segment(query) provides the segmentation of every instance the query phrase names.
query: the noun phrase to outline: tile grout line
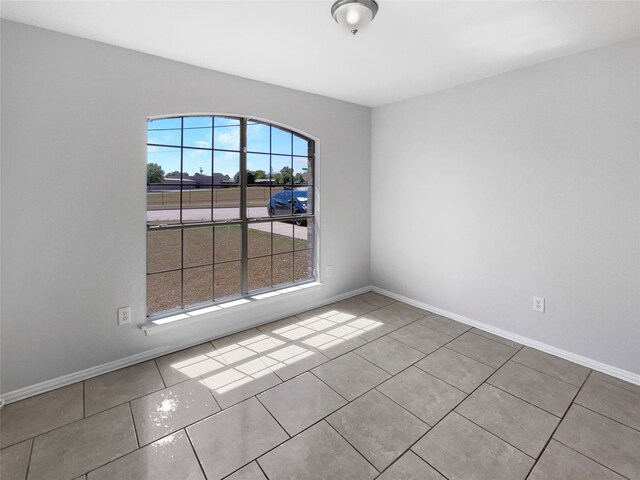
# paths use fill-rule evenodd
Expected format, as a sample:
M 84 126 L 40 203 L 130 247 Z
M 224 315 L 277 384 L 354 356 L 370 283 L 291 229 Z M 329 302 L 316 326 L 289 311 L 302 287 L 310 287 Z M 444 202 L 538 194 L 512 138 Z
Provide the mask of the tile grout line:
M 136 426 L 133 412 L 131 402 L 127 402 L 129 407 L 130 416 L 134 431 L 134 435 L 136 439 L 137 449 L 138 451 L 141 447 L 140 441 L 137 430 Z
M 31 466 L 31 461 L 32 459 L 35 442 L 35 437 L 31 439 L 31 443 L 29 455 L 27 465 L 27 469 L 25 475 L 25 480 L 28 479 L 29 475 L 29 471 Z
M 449 350 L 466 358 L 474 361 L 480 364 L 493 369 L 495 373 L 495 371 L 502 367 L 503 364 L 497 367 L 488 364 L 470 356 L 466 354 L 453 349 L 453 348 L 447 346 L 450 342 L 442 346 L 445 347 Z M 457 336 L 456 339 L 458 338 Z M 486 339 L 489 340 L 491 339 Z
M 270 480 L 267 474 L 263 468 L 260 464 L 257 459 L 255 460 L 254 460 L 256 464 L 260 470 L 267 480 Z
M 454 388 L 462 392 L 467 395 L 471 395 L 469 393 L 443 379 L 439 377 L 435 374 L 426 370 L 416 364 L 426 359 L 433 354 L 443 349 L 447 350 L 454 353 L 458 354 L 459 353 L 447 348 L 445 344 L 433 352 L 428 355 L 424 358 L 413 365 L 419 369 L 423 372 L 428 374 Z M 494 371 L 492 373 L 480 382 L 483 384 L 498 370 L 496 368 L 480 363 L 475 360 L 465 356 L 465 358 L 475 361 L 475 362 L 492 369 Z M 477 386 L 471 391 L 473 392 Z M 463 357 L 465 355 L 459 354 Z
M 115 462 L 122 458 L 134 453 L 140 450 L 142 448 L 139 446 L 131 451 L 110 460 L 104 463 L 94 467 L 87 471 L 83 473 L 77 475 L 73 477 L 75 479 L 83 476 L 87 476 L 88 474 Z M 139 445 L 137 438 L 137 434 L 135 432 L 135 423 L 134 426 L 134 435 L 136 438 L 136 443 Z M 119 407 L 125 404 L 121 404 L 111 408 Z M 131 415 L 132 422 L 133 424 L 133 418 Z M 172 432 L 175 433 L 177 432 Z
M 578 395 L 582 389 L 588 378 L 589 374 L 582 383 L 578 390 L 574 395 L 572 399 L 557 425 L 549 437 L 542 450 L 540 454 L 531 467 L 525 478 L 529 478 L 531 474 L 547 449 L 549 444 L 560 427 L 564 421 L 565 418 Z
M 347 402 L 344 406 L 348 405 L 351 401 L 345 397 L 336 390 L 330 385 L 328 384 L 324 381 L 316 374 L 313 371 L 309 370 L 309 374 L 310 373 L 335 393 L 345 400 Z M 355 397 L 358 398 L 360 397 Z
M 460 412 L 456 410 L 462 402 L 451 411 L 454 412 L 465 419 L 471 423 L 484 430 L 488 433 L 497 438 L 506 444 L 510 446 L 535 462 L 537 458 L 527 453 L 520 448 L 514 445 L 497 434 L 490 431 L 486 428 L 479 424 L 475 421 L 469 418 Z M 540 450 L 540 456 L 544 448 Z
M 632 393 L 636 395 L 640 395 L 640 391 L 635 391 L 627 387 L 623 387 L 608 380 L 602 378 L 598 378 L 594 376 L 594 380 L 600 381 L 608 384 L 609 385 L 613 386 L 626 391 Z M 590 378 L 594 372 L 601 373 L 599 374 L 605 375 L 607 375 L 602 372 L 600 372 L 592 369 L 590 374 L 589 375 Z M 620 380 L 625 383 L 630 383 L 623 380 Z M 635 386 L 638 387 L 638 385 L 630 384 Z
M 519 365 L 526 367 L 539 373 L 541 373 L 556 379 L 557 380 L 561 381 L 576 388 L 581 388 L 581 385 L 576 385 L 566 381 L 556 376 L 546 372 L 541 371 L 517 360 L 512 360 L 513 362 L 518 364 Z M 589 375 L 584 379 L 588 379 Z
M 259 403 L 267 412 L 271 417 L 284 432 L 289 437 L 285 442 L 289 439 L 293 438 L 292 437 L 283 425 L 279 422 L 268 408 L 263 403 L 258 397 L 259 394 L 254 395 L 254 396 Z M 282 385 L 282 383 L 277 385 L 275 386 Z M 261 394 L 265 392 L 260 392 L 260 394 Z
M 375 387 L 367 393 L 369 393 L 374 390 L 378 393 L 379 393 L 392 402 L 419 421 L 429 427 L 425 433 L 426 434 L 432 428 L 431 424 L 422 419 L 402 405 L 392 398 L 388 396 L 377 388 L 378 387 L 383 384 L 381 384 L 376 387 Z
M 411 415 L 416 418 L 421 422 L 429 426 L 429 429 L 422 435 L 413 443 L 411 444 L 409 448 L 404 451 L 386 468 L 381 472 L 379 473 L 381 474 L 400 458 L 409 450 L 410 450 L 412 446 L 425 436 L 430 431 L 443 419 L 455 409 L 459 405 L 467 399 L 467 398 L 471 395 L 458 389 L 461 392 L 465 395 L 466 395 L 464 399 L 463 399 L 457 404 L 435 424 L 432 426 L 428 423 L 421 419 L 391 398 L 386 395 L 377 388 L 379 386 L 395 377 L 395 375 L 393 375 L 391 377 L 376 385 L 370 389 L 350 401 L 343 396 L 329 385 L 327 383 L 327 386 L 333 390 L 339 395 L 347 401 L 348 403 L 345 405 L 336 410 L 337 411 L 338 411 L 346 407 L 350 404 L 354 402 L 359 399 L 373 390 L 375 390 L 396 404 L 405 411 Z M 335 411 L 323 418 L 323 420 L 327 421 L 327 423 L 333 427 L 328 421 L 327 419 L 331 414 L 335 413 Z M 398 375 L 414 365 L 415 364 L 412 364 L 407 367 L 397 374 L 396 375 Z M 362 455 L 358 449 L 349 442 L 348 443 Z M 483 381 L 481 384 L 476 387 L 476 389 L 480 387 L 480 386 L 485 383 Z M 375 366 L 372 362 L 370 362 L 366 359 L 362 358 L 366 361 L 370 363 Z M 322 379 L 318 377 L 314 374 L 321 382 L 323 380 Z M 441 348 L 445 348 L 442 346 L 435 350 L 437 351 Z M 425 374 L 430 375 L 428 372 L 425 372 L 422 370 Z M 451 387 L 455 388 L 457 387 L 455 387 L 451 385 Z M 313 374 L 315 372 L 309 372 Z M 420 361 L 422 360 L 418 360 L 418 362 Z M 436 351 L 432 352 L 433 353 Z
M 630 394 L 640 399 L 640 392 L 635 392 L 633 391 L 612 383 L 606 381 L 598 378 L 594 376 L 588 375 L 587 382 L 590 378 L 594 382 L 605 384 L 605 386 L 618 390 L 626 394 Z
M 326 418 L 320 421 L 323 421 L 337 434 L 349 445 L 353 448 L 355 452 L 363 458 L 374 470 L 376 472 L 380 475 L 381 471 L 373 465 L 373 463 L 361 453 L 359 449 L 358 449 L 340 432 L 328 421 Z
M 572 400 L 572 405 L 576 405 L 589 411 L 590 412 L 605 418 L 620 425 L 640 433 L 640 430 L 636 428 L 630 426 L 618 420 L 612 418 L 597 411 L 578 403 L 574 400 L 573 402 Z
M 416 366 L 416 364 L 429 357 L 429 356 L 446 347 L 447 344 L 459 337 L 455 337 L 449 342 L 438 347 L 434 350 L 428 354 L 424 354 L 424 352 L 414 349 L 415 350 L 421 352 L 425 356 L 409 365 L 401 370 L 397 374 L 392 374 L 383 369 L 375 364 L 369 360 L 359 355 L 358 356 L 369 363 L 391 375 L 391 378 L 387 379 L 374 387 L 372 388 L 376 388 L 387 381 L 404 372 L 414 365 L 417 368 L 422 372 L 439 380 L 447 384 L 466 395 L 471 395 L 459 388 L 444 381 L 440 379 L 436 376 Z M 407 346 L 410 348 L 414 348 L 407 345 L 403 343 L 403 345 Z M 391 338 L 395 340 L 394 336 L 389 338 Z M 387 335 L 386 333 L 385 336 L 389 335 L 390 331 Z M 358 352 L 353 351 L 354 354 Z M 498 369 L 494 369 L 494 372 Z M 483 384 L 486 380 L 482 382 Z M 371 390 L 368 390 L 366 393 Z M 365 394 L 359 395 L 361 396 Z
M 486 381 L 481 382 L 478 386 L 463 399 L 459 402 L 445 415 L 433 425 L 431 429 L 423 435 L 408 447 L 402 454 L 397 457 L 396 461 L 404 455 L 410 450 L 426 463 L 431 466 L 435 470 L 446 478 L 448 478 L 415 451 L 411 449 L 427 435 L 432 431 L 460 405 L 470 397 L 477 390 L 487 381 Z M 482 430 L 494 436 L 502 441 L 505 441 L 495 435 L 484 428 L 479 426 Z M 520 349 L 513 353 L 510 358 L 506 360 L 503 365 L 507 363 Z M 443 345 L 441 348 L 445 347 Z M 456 412 L 456 414 L 461 415 Z
M 516 342 L 508 339 L 504 339 L 504 338 L 481 329 L 477 327 L 471 327 L 468 332 L 473 334 L 484 338 L 508 347 L 513 348 L 520 350 L 525 346 Z M 474 331 L 474 329 L 480 332 L 486 333 L 490 335 L 494 335 L 496 337 L 509 341 L 510 343 L 501 342 L 501 341 Z M 517 347 L 513 346 L 513 344 L 520 345 Z
M 588 377 L 586 378 L 580 386 L 577 386 L 564 381 L 555 377 L 554 376 L 544 372 L 542 372 L 530 367 L 519 362 L 514 361 L 513 363 L 515 363 L 520 366 L 545 376 L 561 382 L 574 388 L 577 388 L 579 392 L 586 381 Z
M 550 439 L 560 444 L 576 453 L 581 456 L 593 462 L 602 467 L 626 480 L 631 480 L 627 476 L 620 473 L 590 457 L 570 446 L 557 439 L 553 438 Z
M 293 377 L 292 379 L 305 373 L 311 373 L 316 378 L 342 398 L 348 403 L 331 412 L 309 425 L 299 432 L 271 448 L 255 458 L 244 464 L 229 474 L 226 478 L 240 470 L 255 461 L 266 476 L 267 476 L 259 462 L 259 459 L 265 456 L 276 449 L 299 436 L 324 421 L 331 429 L 336 430 L 326 419 L 332 414 L 351 403 L 350 401 L 340 394 L 334 389 L 319 378 L 310 370 L 309 370 Z M 338 432 L 336 432 L 341 437 L 362 457 L 370 464 L 373 466 L 360 452 L 360 451 Z M 275 385 L 266 390 L 255 395 L 252 396 L 256 397 L 258 395 L 278 386 L 279 385 Z M 267 407 L 263 405 L 266 410 L 271 414 Z M 355 398 L 360 398 L 365 393 Z M 374 467 L 373 467 L 376 472 L 380 472 Z M 245 401 L 253 397 L 250 397 L 244 400 Z M 369 389 L 366 393 L 373 389 Z M 286 382 L 282 382 L 280 385 Z M 285 430 L 285 433 L 289 434 Z M 339 355 L 343 356 L 344 354 Z
M 159 366 L 157 362 L 157 357 L 153 359 L 153 361 L 159 374 L 164 386 L 164 388 L 168 388 L 168 386 L 163 376 L 161 370 L 160 372 Z
M 195 456 L 197 462 L 203 475 L 204 479 L 207 479 L 207 476 L 204 470 L 201 459 L 199 457 L 192 440 L 186 427 L 184 429 L 185 435 Z
M 547 410 L 523 398 L 500 387 L 488 382 L 489 377 L 484 383 L 500 391 L 518 399 L 519 400 L 528 404 L 546 413 L 551 415 L 556 418 L 561 420 L 563 418 L 564 414 L 561 416 Z M 565 414 L 573 402 L 572 400 L 565 410 Z

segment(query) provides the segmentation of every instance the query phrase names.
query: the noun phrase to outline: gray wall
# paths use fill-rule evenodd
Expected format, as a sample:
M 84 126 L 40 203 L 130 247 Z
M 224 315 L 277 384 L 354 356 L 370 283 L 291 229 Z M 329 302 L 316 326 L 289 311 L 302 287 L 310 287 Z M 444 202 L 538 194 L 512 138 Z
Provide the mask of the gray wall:
M 1 175 L 2 265 L 1 348 L 2 376 L 0 389 L 3 393 L 167 345 L 178 345 L 191 340 L 209 338 L 251 323 L 259 323 L 302 310 L 308 305 L 370 284 L 370 109 L 351 104 L 210 71 L 82 39 L 3 21 L 1 34 L 2 156 Z M 319 139 L 320 250 L 322 266 L 333 264 L 333 276 L 323 279 L 323 285 L 282 301 L 258 302 L 253 308 L 225 311 L 209 322 L 192 324 L 147 338 L 136 326 L 116 327 L 116 308 L 130 304 L 137 325 L 145 321 L 145 258 L 146 116 L 186 113 L 227 113 L 252 115 L 291 126 Z
M 426 96 L 373 109 L 372 126 L 372 280 L 375 285 L 425 303 L 635 373 L 640 373 L 640 142 L 640 39 L 575 55 Z M 532 312 L 532 295 L 547 297 L 547 311 L 544 315 Z

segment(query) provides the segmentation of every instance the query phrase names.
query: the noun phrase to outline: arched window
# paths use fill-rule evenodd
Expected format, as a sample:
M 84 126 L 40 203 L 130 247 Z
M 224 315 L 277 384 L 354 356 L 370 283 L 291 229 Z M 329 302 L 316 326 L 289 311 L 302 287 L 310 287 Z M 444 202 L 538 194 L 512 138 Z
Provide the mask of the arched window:
M 147 149 L 147 316 L 155 317 L 193 310 L 228 300 L 262 293 L 315 280 L 314 229 L 314 141 L 286 128 L 243 117 L 200 115 L 149 119 Z

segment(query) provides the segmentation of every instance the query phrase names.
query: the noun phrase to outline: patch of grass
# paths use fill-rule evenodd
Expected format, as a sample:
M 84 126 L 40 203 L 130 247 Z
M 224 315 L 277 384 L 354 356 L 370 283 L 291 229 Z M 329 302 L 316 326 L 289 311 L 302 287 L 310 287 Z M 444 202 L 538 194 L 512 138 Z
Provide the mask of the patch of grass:
M 163 311 L 240 295 L 241 226 L 235 225 L 223 226 L 151 231 L 147 234 L 147 293 L 148 314 L 154 314 Z M 305 280 L 311 277 L 312 253 L 307 240 L 294 238 L 289 236 L 255 230 L 250 228 L 248 232 L 249 256 L 249 291 Z M 184 276 L 180 271 L 161 273 L 166 270 L 180 269 L 183 251 L 184 255 Z M 184 296 L 184 306 L 181 302 L 182 291 Z

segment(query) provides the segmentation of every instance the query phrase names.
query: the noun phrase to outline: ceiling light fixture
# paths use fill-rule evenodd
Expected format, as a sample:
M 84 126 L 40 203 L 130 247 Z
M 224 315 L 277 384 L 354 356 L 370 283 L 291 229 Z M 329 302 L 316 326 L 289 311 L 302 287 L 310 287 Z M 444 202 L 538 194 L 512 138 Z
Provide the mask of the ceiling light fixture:
M 333 5 L 331 9 L 331 13 L 334 19 L 338 24 L 346 26 L 353 35 L 357 35 L 358 31 L 371 22 L 378 12 L 378 3 L 374 0 L 338 0 Z

